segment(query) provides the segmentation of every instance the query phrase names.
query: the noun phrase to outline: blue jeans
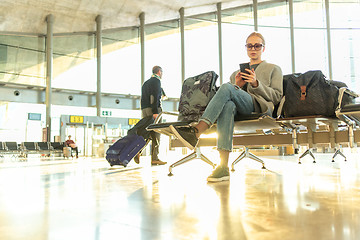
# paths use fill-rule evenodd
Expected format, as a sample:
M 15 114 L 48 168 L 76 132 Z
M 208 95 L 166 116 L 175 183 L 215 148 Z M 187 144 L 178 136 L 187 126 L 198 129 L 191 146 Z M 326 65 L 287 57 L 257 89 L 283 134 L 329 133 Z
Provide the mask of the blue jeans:
M 214 124 L 217 120 L 217 132 L 218 136 L 217 143 L 217 149 L 219 150 L 232 151 L 232 146 L 234 126 L 234 116 L 237 114 L 250 114 L 254 111 L 254 107 L 252 97 L 248 93 L 237 86 L 230 83 L 224 83 L 219 89 L 206 108 L 200 120 L 206 122 L 210 126 Z

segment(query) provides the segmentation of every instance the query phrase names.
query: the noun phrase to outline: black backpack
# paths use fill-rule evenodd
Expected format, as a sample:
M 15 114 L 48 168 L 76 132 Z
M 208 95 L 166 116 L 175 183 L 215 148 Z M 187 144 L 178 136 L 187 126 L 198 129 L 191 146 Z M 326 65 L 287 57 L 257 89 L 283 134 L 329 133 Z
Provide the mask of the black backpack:
M 294 117 L 299 116 L 320 115 L 330 117 L 335 116 L 335 111 L 338 105 L 339 88 L 326 79 L 322 72 L 318 70 L 313 71 L 309 71 L 302 74 L 290 74 L 284 76 L 284 84 L 286 84 L 285 93 L 285 100 L 283 110 L 284 117 Z

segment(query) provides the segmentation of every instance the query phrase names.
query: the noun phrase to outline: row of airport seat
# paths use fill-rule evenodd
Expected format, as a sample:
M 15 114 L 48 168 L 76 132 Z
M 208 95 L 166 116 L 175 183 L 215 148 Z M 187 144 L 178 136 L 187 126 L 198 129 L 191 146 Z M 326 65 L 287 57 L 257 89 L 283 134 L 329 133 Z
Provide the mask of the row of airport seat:
M 27 154 L 48 154 L 46 155 L 57 153 L 63 153 L 63 147 L 65 146 L 64 142 L 24 142 L 20 143 L 14 142 L 0 142 L 0 156 L 3 156 L 7 154 L 10 154 L 14 156 L 18 155 L 21 156 L 27 156 Z

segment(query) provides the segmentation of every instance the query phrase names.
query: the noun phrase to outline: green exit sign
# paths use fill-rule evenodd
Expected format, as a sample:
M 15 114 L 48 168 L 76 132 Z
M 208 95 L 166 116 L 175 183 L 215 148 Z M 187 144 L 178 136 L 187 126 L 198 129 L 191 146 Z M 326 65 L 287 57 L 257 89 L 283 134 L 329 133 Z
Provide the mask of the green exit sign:
M 108 111 L 104 110 L 104 112 L 103 110 L 101 115 L 104 116 L 112 116 L 112 111 Z

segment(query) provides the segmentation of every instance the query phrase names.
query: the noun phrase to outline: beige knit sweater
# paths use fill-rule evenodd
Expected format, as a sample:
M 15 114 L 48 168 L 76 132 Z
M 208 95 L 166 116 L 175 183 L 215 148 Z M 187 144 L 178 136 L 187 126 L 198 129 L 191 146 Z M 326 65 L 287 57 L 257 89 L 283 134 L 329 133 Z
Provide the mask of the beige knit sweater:
M 268 63 L 266 61 L 262 61 L 255 70 L 256 77 L 258 81 L 258 87 L 254 88 L 248 83 L 247 92 L 252 96 L 254 104 L 255 112 L 262 113 L 267 113 L 271 115 L 274 109 L 274 105 L 279 103 L 283 94 L 283 77 L 282 72 L 280 67 L 274 64 Z M 230 77 L 230 82 L 235 84 L 235 75 L 241 70 L 236 70 Z

